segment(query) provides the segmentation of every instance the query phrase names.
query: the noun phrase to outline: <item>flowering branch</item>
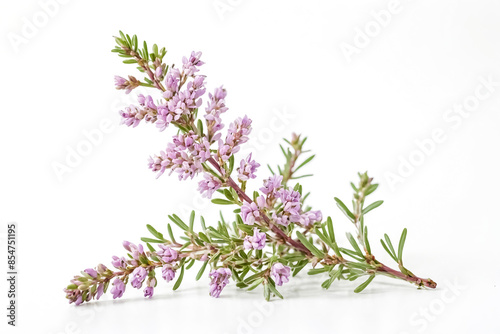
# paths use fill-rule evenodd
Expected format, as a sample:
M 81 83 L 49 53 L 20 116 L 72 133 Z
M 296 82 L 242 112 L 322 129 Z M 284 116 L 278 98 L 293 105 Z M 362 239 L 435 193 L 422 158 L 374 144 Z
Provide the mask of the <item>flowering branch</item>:
M 150 225 L 146 226 L 152 237 L 140 238 L 146 245 L 123 242 L 128 256 L 112 256 L 113 270 L 102 264 L 85 270 L 73 278 L 64 290 L 70 303 L 78 304 L 102 297 L 110 285 L 113 298 L 121 298 L 128 283 L 134 288 L 140 289 L 144 286 L 144 296 L 151 298 L 157 285 L 156 270 L 160 268 L 162 278 L 168 282 L 175 280 L 174 291 L 180 287 L 186 270 L 201 262 L 196 279 L 200 279 L 209 266 L 210 295 L 217 298 L 232 278 L 238 287 L 251 290 L 262 285 L 265 299 L 269 300 L 273 296 L 283 298 L 277 288 L 287 282 L 310 264 L 309 275 L 328 274 L 321 287 L 328 289 L 335 280 L 355 280 L 364 276 L 368 279 L 356 288 L 354 292 L 361 292 L 378 274 L 401 279 L 421 287 L 436 288 L 436 283 L 429 279 L 419 278 L 403 266 L 402 255 L 407 233 L 404 228 L 396 251 L 388 235 L 380 243 L 397 265 L 400 271 L 390 268 L 376 259 L 371 250 L 365 218 L 366 214 L 381 205 L 384 201 L 376 201 L 365 207 L 365 199 L 379 187 L 366 173 L 360 175 L 359 185 L 350 184 L 354 190 L 352 211 L 340 199 L 334 198 L 338 207 L 354 225 L 356 237 L 346 233 L 351 248 L 340 247 L 337 243 L 331 217 L 323 218 L 322 212 L 304 204 L 309 193 L 303 195 L 302 184 L 289 185 L 292 181 L 313 175 L 309 174 L 297 176 L 297 172 L 314 159 L 314 155 L 303 158 L 306 139 L 294 134 L 290 140 L 285 140 L 289 148 L 280 147 L 286 162 L 276 174 L 268 164 L 271 175 L 263 181 L 262 187 L 250 194 L 247 189 L 260 165 L 249 155 L 242 159 L 235 170 L 235 157 L 243 144 L 249 140 L 252 120 L 245 116 L 230 123 L 224 137 L 222 116 L 228 109 L 225 103 L 226 91 L 222 86 L 209 93 L 203 115 L 198 115 L 206 92 L 204 76 L 197 73 L 202 65 L 201 52 L 192 52 L 190 56 L 182 58 L 182 66 L 167 65 L 162 61 L 167 51 L 154 45 L 151 54 L 145 41 L 139 50 L 137 37 L 120 33 L 120 37 L 115 37 L 117 45 L 112 51 L 125 58 L 124 63 L 137 65 L 138 70 L 146 74 L 142 82 L 129 74 L 128 79 L 115 76 L 115 87 L 128 93 L 139 86 L 157 89 L 161 95 L 157 101 L 151 96 L 138 95 L 136 104 L 119 111 L 124 125 L 135 127 L 144 122 L 153 124 L 161 131 L 172 125 L 179 130 L 164 150 L 149 158 L 149 168 L 159 177 L 165 173 L 176 173 L 180 181 L 202 175 L 197 188 L 207 199 L 218 194 L 211 202 L 217 205 L 236 206 L 234 220 L 228 223 L 222 214 L 216 226 L 206 226 L 204 217 L 200 217 L 201 230 L 195 231 L 194 225 L 196 213 L 192 212 L 187 223 L 174 214 L 167 217 L 184 233 L 177 242 L 171 224 L 167 225 L 168 238 Z

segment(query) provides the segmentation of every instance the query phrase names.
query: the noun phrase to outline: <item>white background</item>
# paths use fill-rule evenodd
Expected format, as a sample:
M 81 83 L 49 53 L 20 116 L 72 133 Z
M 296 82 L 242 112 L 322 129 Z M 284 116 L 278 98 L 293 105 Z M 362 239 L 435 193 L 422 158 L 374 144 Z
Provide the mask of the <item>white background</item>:
M 0 128 L 2 159 L 0 178 L 1 190 L 2 253 L 5 249 L 6 223 L 17 222 L 19 243 L 18 326 L 14 333 L 141 333 L 147 330 L 234 333 L 329 331 L 339 333 L 387 333 L 498 332 L 498 284 L 500 273 L 497 256 L 499 181 L 500 162 L 498 158 L 500 86 L 499 2 L 493 1 L 400 1 L 382 27 L 372 14 L 394 8 L 386 1 L 67 1 L 52 9 L 49 18 L 38 1 L 2 1 L 0 12 L 2 31 L 1 93 L 3 106 Z M 419 290 L 406 283 L 379 277 L 361 295 L 351 292 L 358 283 L 337 282 L 326 292 L 319 285 L 324 278 L 302 275 L 280 289 L 286 299 L 264 304 L 260 291 L 238 291 L 232 282 L 218 300 L 208 296 L 208 278 L 194 282 L 197 266 L 187 273 L 181 288 L 173 293 L 170 286 L 161 281 L 152 300 L 144 300 L 140 291 L 128 288 L 124 299 L 113 301 L 108 294 L 102 301 L 77 308 L 67 303 L 62 290 L 75 273 L 122 254 L 121 240 L 137 241 L 148 234 L 144 225 L 149 223 L 164 231 L 170 212 L 185 215 L 191 207 L 200 210 L 209 222 L 216 223 L 217 209 L 197 201 L 196 183 L 165 176 L 157 180 L 146 167 L 146 158 L 164 148 L 174 130 L 159 133 L 154 127 L 143 125 L 135 129 L 118 126 L 118 110 L 135 99 L 113 88 L 113 75 L 137 74 L 132 66 L 123 64 L 110 50 L 119 29 L 168 48 L 167 62 L 180 64 L 180 58 L 194 50 L 202 50 L 209 91 L 222 84 L 228 89 L 226 123 L 247 113 L 254 121 L 253 144 L 247 146 L 262 165 L 282 163 L 277 144 L 294 131 L 310 136 L 308 146 L 318 155 L 306 171 L 316 174 L 302 183 L 312 193 L 309 204 L 333 217 L 339 237 L 352 228 L 334 205 L 333 196 L 350 201 L 350 181 L 356 181 L 356 172 L 367 170 L 381 185 L 372 200 L 385 199 L 385 204 L 367 217 L 373 248 L 379 259 L 393 266 L 377 240 L 387 231 L 396 240 L 404 226 L 409 229 L 405 257 L 409 270 L 438 282 L 437 290 Z M 83 133 L 97 129 L 103 121 L 112 127 L 81 161 L 58 179 L 53 163 L 65 164 L 68 152 L 87 140 Z M 390 182 L 387 175 L 398 175 L 401 161 L 413 157 L 418 163 L 397 182 Z M 442 133 L 441 141 L 425 156 L 415 142 L 429 141 L 434 130 Z M 0 287 L 2 328 L 6 328 L 6 287 L 4 278 Z M 468 102 L 473 110 L 465 117 L 448 114 L 450 108 Z M 257 188 L 268 174 L 265 167 L 251 186 Z M 481 82 L 489 77 L 497 84 L 488 92 Z M 358 52 L 348 57 L 342 50 L 348 44 Z M 360 31 L 367 29 L 371 36 L 361 42 Z M 34 32 L 25 27 L 34 23 L 39 26 Z

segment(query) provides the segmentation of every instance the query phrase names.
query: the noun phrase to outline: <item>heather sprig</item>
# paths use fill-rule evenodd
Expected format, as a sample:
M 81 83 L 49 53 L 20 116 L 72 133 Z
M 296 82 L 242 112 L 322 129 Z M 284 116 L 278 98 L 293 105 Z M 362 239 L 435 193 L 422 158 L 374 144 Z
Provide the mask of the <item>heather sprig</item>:
M 334 230 L 333 220 L 305 203 L 309 195 L 296 180 L 313 175 L 296 173 L 313 160 L 314 155 L 303 156 L 310 151 L 303 149 L 307 138 L 294 134 L 290 140 L 285 140 L 287 147 L 280 146 L 285 159 L 284 165 L 278 165 L 276 174 L 268 163 L 270 174 L 259 183 L 255 174 L 261 165 L 252 154 L 236 159 L 242 145 L 250 139 L 252 120 L 247 116 L 235 118 L 226 128 L 221 117 L 229 110 L 224 101 L 228 92 L 221 85 L 209 93 L 204 113 L 198 113 L 206 93 L 206 77 L 199 73 L 202 65 L 201 52 L 192 52 L 182 59 L 181 67 L 164 64 L 165 50 L 153 45 L 151 54 L 145 41 L 140 49 L 137 37 L 120 33 L 120 37 L 115 37 L 117 45 L 112 51 L 125 58 L 124 63 L 137 65 L 137 69 L 146 75 L 142 82 L 129 74 L 128 79 L 115 77 L 116 88 L 130 93 L 135 87 L 142 86 L 156 90 L 156 95 L 137 95 L 137 103 L 119 111 L 124 125 L 136 127 L 142 123 L 151 123 L 161 131 L 174 126 L 177 130 L 163 151 L 150 157 L 148 166 L 158 176 L 175 172 L 180 180 L 199 178 L 198 190 L 215 205 L 223 205 L 234 209 L 231 219 L 221 212 L 216 224 L 207 225 L 203 217 L 195 224 L 196 212 L 192 212 L 187 222 L 175 214 L 168 215 L 171 222 L 166 225 L 167 237 L 152 226 L 146 225 L 151 236 L 140 238 L 146 245 L 123 242 L 127 256 L 111 256 L 112 270 L 102 264 L 85 270 L 73 278 L 64 290 L 69 301 L 78 305 L 92 299 L 99 299 L 110 287 L 113 298 L 122 297 L 128 284 L 133 288 L 142 289 L 145 297 L 151 298 L 158 283 L 157 270 L 167 283 L 175 280 L 173 290 L 179 289 L 185 272 L 200 262 L 196 281 L 208 271 L 208 293 L 213 297 L 219 297 L 231 280 L 240 288 L 252 290 L 262 286 L 265 299 L 269 300 L 272 296 L 283 298 L 277 288 L 288 282 L 307 266 L 309 275 L 327 275 L 322 287 L 327 289 L 337 280 L 366 279 L 353 291 L 361 292 L 378 274 L 407 281 L 421 287 L 435 288 L 437 284 L 430 279 L 419 278 L 403 266 L 403 250 L 408 231 L 404 229 L 396 250 L 387 234 L 381 242 L 382 246 L 398 265 L 399 271 L 388 267 L 376 258 L 369 242 L 365 217 L 372 210 L 381 205 L 384 201 L 376 201 L 366 205 L 366 199 L 379 187 L 367 173 L 359 174 L 359 184 L 350 183 L 354 191 L 351 210 L 339 198 L 334 198 L 335 203 L 353 225 L 355 236 L 350 233 L 346 235 L 349 247 L 339 246 Z M 172 228 L 174 224 L 183 234 L 176 239 Z

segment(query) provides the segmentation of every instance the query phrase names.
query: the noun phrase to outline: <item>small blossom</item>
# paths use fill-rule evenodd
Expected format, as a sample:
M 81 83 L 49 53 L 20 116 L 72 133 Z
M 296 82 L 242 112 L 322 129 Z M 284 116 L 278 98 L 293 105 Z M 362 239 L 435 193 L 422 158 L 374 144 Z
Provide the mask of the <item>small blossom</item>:
M 253 236 L 246 236 L 244 240 L 244 248 L 247 249 L 253 249 L 260 250 L 264 248 L 265 247 L 266 239 L 266 234 L 262 232 L 259 232 L 259 229 L 255 227 Z
M 104 264 L 98 264 L 98 266 L 96 268 L 98 273 L 101 274 L 105 273 L 108 269 Z
M 281 189 L 281 185 L 283 177 L 280 175 L 274 175 L 265 180 L 264 181 L 264 186 L 261 188 L 259 190 L 266 195 L 270 196 L 274 196 L 277 190 Z
M 133 105 L 129 105 L 131 106 L 125 108 L 125 110 L 120 110 L 119 113 L 122 118 L 121 123 L 122 124 L 126 124 L 124 125 L 135 127 L 139 125 L 141 121 L 144 117 L 144 115 L 142 114 L 140 109 Z
M 161 67 L 157 67 L 155 71 L 155 75 L 157 78 L 161 77 L 163 70 L 164 69 L 160 66 Z
M 117 278 L 113 281 L 113 287 L 111 290 L 112 296 L 113 294 L 113 299 L 120 298 L 121 298 L 125 290 L 125 285 L 123 281 L 121 279 Z
M 137 288 L 137 289 L 141 288 L 142 284 L 148 273 L 144 267 L 136 267 L 132 273 L 132 279 L 131 283 L 132 287 Z
M 214 94 L 209 93 L 209 100 L 206 109 L 206 113 L 205 117 L 207 126 L 207 131 L 210 142 L 213 142 L 219 140 L 221 135 L 219 132 L 224 126 L 220 117 L 222 113 L 226 112 L 228 109 L 225 104 L 226 90 L 222 86 L 215 89 Z
M 96 278 L 97 277 L 97 273 L 96 270 L 95 270 L 91 268 L 87 268 L 89 269 L 85 269 L 84 272 L 91 276 L 92 278 Z
M 167 246 L 161 244 L 158 246 L 162 249 L 158 251 L 157 250 L 157 255 L 160 256 L 163 261 L 167 263 L 170 263 L 177 260 L 178 256 L 178 252 L 175 250 Z
M 200 58 L 202 54 L 201 52 L 196 52 L 192 51 L 190 56 L 189 58 L 185 57 L 182 58 L 183 65 L 184 74 L 190 76 L 199 71 L 198 67 L 203 65 L 205 63 L 200 60 Z
M 125 90 L 126 94 L 128 94 L 134 89 L 140 86 L 140 82 L 134 77 L 129 75 L 129 80 L 126 79 L 120 76 L 116 76 L 114 77 L 116 89 L 121 90 Z
M 131 250 L 130 245 L 132 244 L 128 241 L 123 241 L 123 243 L 122 244 L 125 249 L 130 252 Z
M 144 289 L 144 297 L 149 298 L 151 298 L 152 297 L 154 292 L 154 288 L 150 286 L 149 286 Z
M 134 260 L 139 261 L 141 255 L 144 255 L 144 250 L 142 245 L 140 244 L 136 245 L 132 243 L 130 243 L 129 246 L 131 250 L 131 254 Z
M 244 203 L 241 207 L 241 213 L 244 223 L 248 225 L 253 225 L 257 219 L 258 220 L 260 217 L 260 211 L 255 202 L 250 202 L 252 203 Z
M 171 265 L 165 264 L 162 268 L 162 277 L 168 282 L 169 282 L 175 278 L 175 272 L 172 267 Z
M 212 174 L 204 173 L 204 180 L 199 181 L 198 185 L 198 189 L 202 195 L 202 197 L 208 198 L 212 198 L 211 197 L 215 191 L 221 187 L 221 183 L 219 179 L 215 178 Z
M 276 285 L 281 286 L 289 281 L 289 278 L 291 270 L 290 267 L 284 265 L 278 262 L 272 266 L 271 271 L 271 275 L 275 281 Z
M 122 268 L 126 268 L 127 264 L 126 259 L 123 257 L 119 258 L 118 256 L 113 256 L 112 259 L 113 259 L 112 262 L 111 262 L 114 267 L 118 269 Z
M 95 298 L 96 298 L 98 301 L 103 294 L 104 292 L 104 284 L 102 283 L 100 284 L 99 284 L 97 289 Z
M 300 219 L 299 222 L 302 226 L 307 227 L 313 224 L 322 220 L 322 215 L 321 211 L 317 210 L 319 211 L 311 211 L 305 212 L 300 215 Z
M 251 159 L 252 157 L 252 153 L 250 153 L 247 157 L 246 159 L 242 159 L 240 163 L 240 167 L 238 169 L 237 167 L 238 175 L 238 179 L 241 181 L 246 181 L 250 179 L 252 179 L 256 177 L 255 173 L 257 169 L 261 165 L 256 162 L 256 161 Z
M 219 298 L 220 294 L 224 288 L 229 282 L 229 278 L 231 277 L 231 271 L 227 268 L 220 268 L 210 272 L 209 276 L 211 279 L 209 293 L 212 297 Z
M 219 140 L 218 155 L 222 161 L 227 161 L 230 157 L 232 155 L 238 152 L 240 148 L 240 145 L 248 141 L 248 136 L 251 131 L 251 125 L 252 121 L 246 116 L 243 118 L 237 118 L 234 122 L 230 124 L 228 131 L 225 141 Z
M 79 295 L 75 302 L 75 305 L 78 306 L 83 303 L 82 295 Z

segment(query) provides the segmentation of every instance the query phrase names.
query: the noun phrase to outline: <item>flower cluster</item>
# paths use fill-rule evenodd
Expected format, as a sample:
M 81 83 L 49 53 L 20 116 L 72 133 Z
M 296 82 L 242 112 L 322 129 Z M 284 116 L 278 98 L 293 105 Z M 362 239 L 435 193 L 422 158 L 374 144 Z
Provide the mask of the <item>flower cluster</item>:
M 252 153 L 250 153 L 247 157 L 246 159 L 242 159 L 240 163 L 240 167 L 237 169 L 238 173 L 238 180 L 240 180 L 240 182 L 249 181 L 247 180 L 252 179 L 256 178 L 256 177 L 255 173 L 258 167 L 261 165 L 254 160 L 252 160 Z
M 241 208 L 241 212 L 244 223 L 248 225 L 252 225 L 257 221 L 261 221 L 262 211 L 274 207 L 276 203 L 280 204 L 278 210 L 271 210 L 271 216 L 274 222 L 283 226 L 287 226 L 291 223 L 296 223 L 304 227 L 309 227 L 322 220 L 322 215 L 321 211 L 302 211 L 301 195 L 298 191 L 287 189 L 282 186 L 282 176 L 275 175 L 264 180 L 264 186 L 259 189 L 263 195 L 258 196 L 255 202 L 244 203 Z
M 227 94 L 226 90 L 221 87 L 216 88 L 213 94 L 209 93 L 209 100 L 206 109 L 206 113 L 204 117 L 206 121 L 207 129 L 207 135 L 210 143 L 220 140 L 221 135 L 219 131 L 224 127 L 224 124 L 222 123 L 221 114 L 227 111 L 228 109 L 225 104 L 225 98 Z
M 196 53 L 194 51 L 189 59 L 183 58 L 183 68 L 182 73 L 178 68 L 173 68 L 166 74 L 164 83 L 166 87 L 162 95 L 165 100 L 156 105 L 150 96 L 138 95 L 138 100 L 139 106 L 132 105 L 119 112 L 125 125 L 136 127 L 143 119 L 150 123 L 156 123 L 156 127 L 161 131 L 165 130 L 171 122 L 177 122 L 181 124 L 186 124 L 185 119 L 189 120 L 194 112 L 202 105 L 202 97 L 205 93 L 204 80 L 204 76 L 193 74 L 199 71 L 198 67 L 204 64 L 199 59 L 201 56 L 201 52 Z M 117 76 L 116 75 L 115 80 L 118 89 L 127 89 L 127 92 L 140 85 L 139 81 L 131 76 L 129 81 Z M 163 69 L 160 65 L 155 72 L 156 77 L 161 77 Z M 181 89 L 185 83 L 185 90 Z
M 160 154 L 150 157 L 148 165 L 150 169 L 155 172 L 158 172 L 157 177 L 161 176 L 165 171 L 167 169 L 177 172 L 180 180 L 184 180 L 189 177 L 192 178 L 196 175 L 204 170 L 202 165 L 206 160 L 210 158 L 210 147 L 206 139 L 199 140 L 199 136 L 192 131 L 188 131 L 190 132 L 173 136 L 173 142 L 169 143 L 165 151 L 161 151 Z
M 264 248 L 266 243 L 266 235 L 264 232 L 260 232 L 258 228 L 256 226 L 253 231 L 253 236 L 247 235 L 244 239 L 244 248 L 248 250 L 249 249 L 251 249 L 260 250 Z
M 204 180 L 199 181 L 198 185 L 198 189 L 202 195 L 202 197 L 204 197 L 211 198 L 214 192 L 221 187 L 222 184 L 219 179 L 210 174 L 206 173 L 204 173 Z
M 251 125 L 252 121 L 246 115 L 242 118 L 238 118 L 230 124 L 227 135 L 225 141 L 219 140 L 218 157 L 223 161 L 227 161 L 230 157 L 232 155 L 238 152 L 240 148 L 240 145 L 248 141 L 248 136 L 251 131 Z
M 140 86 L 140 82 L 134 77 L 129 75 L 128 77 L 129 79 L 128 80 L 124 78 L 119 76 L 115 76 L 115 85 L 116 89 L 121 90 L 125 90 L 126 94 L 128 94 L 134 89 Z
M 276 285 L 281 286 L 289 281 L 290 274 L 291 272 L 291 268 L 282 264 L 283 263 L 275 263 L 272 267 L 271 271 L 271 275 L 275 281 Z
M 211 279 L 209 293 L 212 297 L 218 298 L 220 295 L 225 286 L 229 283 L 229 279 L 232 275 L 231 271 L 227 268 L 221 268 L 213 270 L 209 275 Z

